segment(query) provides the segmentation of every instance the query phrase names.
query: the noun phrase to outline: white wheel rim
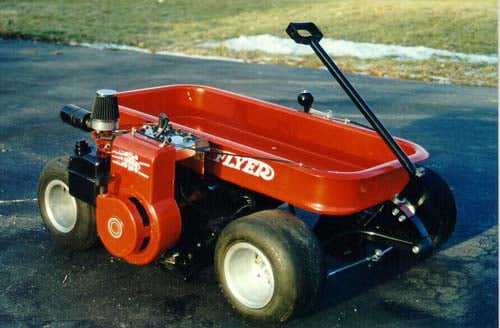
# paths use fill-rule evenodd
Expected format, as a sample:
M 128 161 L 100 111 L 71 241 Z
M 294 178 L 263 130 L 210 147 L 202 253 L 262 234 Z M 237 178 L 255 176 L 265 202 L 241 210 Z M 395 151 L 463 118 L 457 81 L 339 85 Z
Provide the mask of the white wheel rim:
M 236 300 L 245 306 L 254 309 L 262 308 L 270 302 L 274 294 L 275 289 L 275 285 L 273 269 L 269 260 L 261 250 L 250 244 L 245 242 L 238 242 L 229 247 L 224 260 L 224 275 L 227 287 Z
M 67 233 L 75 227 L 77 219 L 77 206 L 75 198 L 70 195 L 68 185 L 60 180 L 52 180 L 46 187 L 44 197 L 44 204 L 48 218 L 53 227 L 62 233 Z

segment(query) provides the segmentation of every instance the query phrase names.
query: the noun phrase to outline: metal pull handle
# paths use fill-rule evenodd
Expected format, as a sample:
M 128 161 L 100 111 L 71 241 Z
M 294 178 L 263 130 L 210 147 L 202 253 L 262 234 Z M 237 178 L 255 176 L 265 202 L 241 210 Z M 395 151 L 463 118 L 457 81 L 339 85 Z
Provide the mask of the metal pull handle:
M 309 45 L 349 97 L 373 128 L 380 136 L 394 154 L 401 164 L 407 171 L 411 178 L 417 178 L 423 174 L 423 171 L 417 169 L 417 168 L 399 145 L 385 128 L 375 115 L 371 109 L 340 70 L 333 60 L 322 47 L 319 42 L 323 36 L 322 32 L 318 28 L 313 22 L 307 23 L 290 23 L 286 30 L 288 34 L 296 43 Z M 311 36 L 303 36 L 298 32 L 303 30 L 307 31 Z

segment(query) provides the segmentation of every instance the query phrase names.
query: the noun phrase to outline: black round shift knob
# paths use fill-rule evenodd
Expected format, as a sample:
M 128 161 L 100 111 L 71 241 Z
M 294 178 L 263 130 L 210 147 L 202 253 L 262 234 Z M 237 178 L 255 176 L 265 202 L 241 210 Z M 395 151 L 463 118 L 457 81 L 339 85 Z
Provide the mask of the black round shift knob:
M 297 100 L 300 105 L 304 107 L 304 112 L 308 113 L 310 110 L 312 106 L 314 99 L 314 98 L 311 92 L 305 90 L 298 94 Z

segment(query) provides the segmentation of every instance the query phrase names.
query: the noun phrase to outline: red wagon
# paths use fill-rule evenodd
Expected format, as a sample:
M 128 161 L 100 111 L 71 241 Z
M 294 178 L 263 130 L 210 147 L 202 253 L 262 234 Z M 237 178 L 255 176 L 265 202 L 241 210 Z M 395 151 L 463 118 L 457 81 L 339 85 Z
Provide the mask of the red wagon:
M 395 247 L 424 258 L 449 238 L 454 228 L 456 213 L 453 197 L 446 183 L 432 170 L 414 164 L 427 158 L 428 154 L 422 147 L 409 141 L 392 137 L 319 44 L 322 34 L 313 23 L 291 23 L 286 31 L 296 42 L 310 45 L 372 126 L 366 127 L 311 112 L 312 95 L 306 92 L 300 94 L 298 100 L 304 107 L 304 112 L 209 87 L 193 85 L 175 85 L 117 93 L 111 90 L 98 90 L 92 112 L 69 104 L 60 111 L 63 121 L 91 133 L 97 145 L 91 148 L 84 140 L 76 142 L 73 156 L 51 160 L 40 176 L 38 200 L 44 223 L 57 241 L 70 248 L 83 249 L 90 247 L 98 237 L 112 254 L 138 265 L 156 262 L 186 278 L 210 263 L 214 264 L 222 290 L 233 306 L 243 314 L 255 319 L 282 321 L 309 310 L 317 299 L 325 279 L 356 264 L 377 260 Z M 340 268 L 324 268 L 324 255 L 342 259 L 347 264 Z M 298 209 L 317 214 L 317 221 L 309 225 L 299 218 Z

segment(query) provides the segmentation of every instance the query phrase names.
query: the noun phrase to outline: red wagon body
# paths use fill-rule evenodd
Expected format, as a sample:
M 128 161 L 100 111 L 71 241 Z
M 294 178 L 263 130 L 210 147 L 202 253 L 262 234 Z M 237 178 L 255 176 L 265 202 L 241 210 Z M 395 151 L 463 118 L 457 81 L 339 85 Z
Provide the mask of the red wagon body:
M 204 168 L 223 179 L 314 212 L 335 215 L 352 214 L 377 204 L 400 192 L 408 182 L 408 175 L 387 146 L 374 131 L 308 114 L 274 104 L 209 87 L 193 85 L 175 85 L 117 93 L 122 127 L 140 126 L 145 122 L 157 122 L 158 115 L 163 112 L 168 115 L 174 127 L 189 131 L 211 143 L 215 149 L 247 157 L 234 157 L 228 155 L 208 156 Z M 428 158 L 428 153 L 420 146 L 407 140 L 397 139 L 399 144 L 414 163 Z

